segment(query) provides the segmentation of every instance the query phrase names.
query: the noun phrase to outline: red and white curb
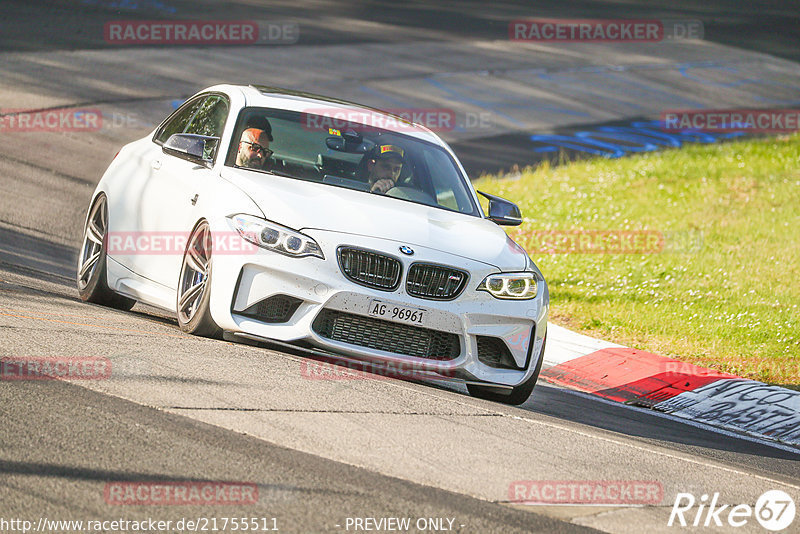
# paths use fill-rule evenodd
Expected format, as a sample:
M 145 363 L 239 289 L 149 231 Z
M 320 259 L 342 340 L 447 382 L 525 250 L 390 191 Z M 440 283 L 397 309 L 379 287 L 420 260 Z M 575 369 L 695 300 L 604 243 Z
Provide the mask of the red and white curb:
M 785 444 L 800 447 L 800 392 L 743 378 L 585 336 L 549 323 L 547 345 L 540 377 L 549 382 L 627 404 L 647 407 L 679 417 Z

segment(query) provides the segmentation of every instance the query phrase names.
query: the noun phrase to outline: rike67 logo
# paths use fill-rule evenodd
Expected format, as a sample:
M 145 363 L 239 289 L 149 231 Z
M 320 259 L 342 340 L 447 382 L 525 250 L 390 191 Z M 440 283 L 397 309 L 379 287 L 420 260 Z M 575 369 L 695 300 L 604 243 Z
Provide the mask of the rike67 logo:
M 737 527 L 745 526 L 754 517 L 762 527 L 770 531 L 776 532 L 785 530 L 793 523 L 796 513 L 795 501 L 786 492 L 779 490 L 770 490 L 761 495 L 757 500 L 754 507 L 747 504 L 740 504 L 735 506 L 719 504 L 720 493 L 714 493 L 709 500 L 709 494 L 703 494 L 698 501 L 691 493 L 678 493 L 668 521 L 668 526 L 693 527 L 720 527 L 724 526 Z

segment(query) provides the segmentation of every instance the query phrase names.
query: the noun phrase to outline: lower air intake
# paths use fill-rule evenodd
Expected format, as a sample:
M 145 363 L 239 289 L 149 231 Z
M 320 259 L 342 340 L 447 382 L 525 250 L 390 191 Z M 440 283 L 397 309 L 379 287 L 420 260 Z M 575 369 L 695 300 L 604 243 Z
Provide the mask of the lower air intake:
M 331 340 L 367 348 L 380 350 L 403 355 L 436 360 L 451 360 L 457 358 L 461 351 L 459 335 L 420 327 L 396 323 L 379 319 L 333 310 L 323 310 L 314 321 L 312 328 L 320 336 Z
M 484 364 L 494 368 L 517 369 L 521 369 L 516 363 L 511 354 L 505 342 L 500 338 L 489 336 L 477 336 L 478 359 Z
M 255 303 L 239 314 L 267 323 L 284 323 L 289 321 L 303 300 L 297 298 L 285 295 L 275 295 Z

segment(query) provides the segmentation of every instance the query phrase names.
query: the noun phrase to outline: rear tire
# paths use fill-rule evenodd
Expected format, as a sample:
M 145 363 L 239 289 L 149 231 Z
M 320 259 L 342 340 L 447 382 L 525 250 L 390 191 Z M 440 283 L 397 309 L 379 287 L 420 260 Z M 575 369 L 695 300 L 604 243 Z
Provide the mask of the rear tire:
M 106 195 L 100 194 L 95 200 L 89 212 L 85 226 L 82 245 L 79 255 L 76 280 L 79 294 L 82 301 L 108 306 L 123 310 L 129 310 L 135 305 L 136 301 L 113 292 L 107 285 L 107 246 L 108 212 Z
M 214 322 L 210 312 L 210 302 L 212 267 L 212 241 L 209 223 L 203 219 L 195 228 L 190 236 L 184 255 L 179 280 L 177 295 L 177 316 L 179 325 L 182 331 L 198 336 L 214 338 L 222 338 L 222 329 Z
M 508 393 L 504 393 L 508 389 L 479 385 L 467 384 L 467 388 L 471 396 L 491 401 L 512 405 L 521 405 L 530 397 L 538 379 L 541 370 L 546 342 L 547 335 L 545 334 L 539 358 L 534 372 L 530 378 L 521 384 L 515 387 Z

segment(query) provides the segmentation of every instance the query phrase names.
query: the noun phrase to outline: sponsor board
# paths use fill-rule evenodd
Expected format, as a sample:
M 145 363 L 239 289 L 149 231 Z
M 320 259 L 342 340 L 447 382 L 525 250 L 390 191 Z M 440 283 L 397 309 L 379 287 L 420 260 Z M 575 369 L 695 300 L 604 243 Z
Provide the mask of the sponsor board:
M 718 426 L 745 431 L 752 434 L 764 436 L 794 445 L 800 445 L 800 392 L 745 379 L 737 380 L 726 379 L 713 382 L 692 391 L 684 392 L 668 400 L 655 404 L 654 409 Z

